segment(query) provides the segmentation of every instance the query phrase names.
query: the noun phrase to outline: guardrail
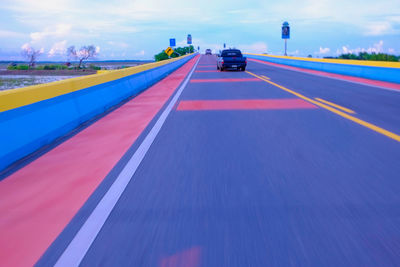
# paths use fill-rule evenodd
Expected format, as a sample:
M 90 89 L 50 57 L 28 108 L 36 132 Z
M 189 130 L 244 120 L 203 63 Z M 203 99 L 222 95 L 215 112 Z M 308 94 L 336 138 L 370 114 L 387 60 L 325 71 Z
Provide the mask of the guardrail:
M 0 92 L 0 171 L 5 169 L 13 163 L 70 132 L 85 122 L 127 99 L 139 93 L 168 75 L 194 57 L 194 53 L 185 56 L 164 61 L 146 64 L 129 68 L 59 81 L 51 83 L 4 91 Z
M 369 61 L 350 60 L 330 59 L 300 58 L 302 57 L 273 56 L 271 55 L 257 54 L 245 53 L 247 57 L 264 61 L 296 67 L 328 72 L 333 73 L 365 78 L 369 79 L 378 80 L 389 82 L 400 83 L 400 62 L 391 62 Z

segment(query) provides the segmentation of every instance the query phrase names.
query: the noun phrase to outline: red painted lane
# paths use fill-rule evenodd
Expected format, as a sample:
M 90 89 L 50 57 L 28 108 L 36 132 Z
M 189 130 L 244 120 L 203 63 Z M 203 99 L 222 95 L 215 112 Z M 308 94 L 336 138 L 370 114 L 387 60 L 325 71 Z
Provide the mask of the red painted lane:
M 171 96 L 184 79 L 195 63 L 198 56 L 167 77 L 118 109 L 98 121 L 78 134 L 4 180 L 0 182 L 0 266 L 33 266 L 39 258 L 65 227 L 94 191 L 104 178 L 138 137 Z
M 288 69 L 293 70 L 300 71 L 306 73 L 316 74 L 316 75 L 329 77 L 342 80 L 354 82 L 369 85 L 387 88 L 389 89 L 400 90 L 400 84 L 381 81 L 362 78 L 351 76 L 336 74 L 327 72 L 312 70 L 301 68 L 289 66 L 281 64 L 274 63 L 262 61 L 263 60 L 252 59 L 248 58 L 248 60 L 260 63 L 267 65 L 270 65 Z
M 194 72 L 197 73 L 207 73 L 216 72 L 220 72 L 216 70 L 198 70 Z
M 314 109 L 319 108 L 312 104 L 301 99 L 254 99 L 252 100 L 205 100 L 185 101 L 181 101 L 178 106 L 176 110 L 183 111 L 212 110 L 249 110 L 288 109 Z
M 218 82 L 259 82 L 263 81 L 257 78 L 227 78 L 225 79 L 191 79 L 190 82 L 193 83 L 201 83 Z

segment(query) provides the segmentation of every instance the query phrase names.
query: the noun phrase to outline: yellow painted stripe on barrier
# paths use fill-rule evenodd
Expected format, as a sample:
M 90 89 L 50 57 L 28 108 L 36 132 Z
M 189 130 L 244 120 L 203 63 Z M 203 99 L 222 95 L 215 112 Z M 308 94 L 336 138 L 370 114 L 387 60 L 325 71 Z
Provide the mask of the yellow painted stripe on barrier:
M 314 100 L 294 91 L 273 82 L 265 79 L 253 73 L 246 71 L 247 73 L 281 89 L 296 96 L 300 98 L 332 112 L 340 116 L 350 120 L 354 122 L 372 130 L 388 137 L 399 142 L 400 142 L 400 135 L 398 135 L 368 122 L 362 120 L 329 106 Z
M 353 65 L 366 66 L 377 67 L 396 68 L 400 68 L 400 62 L 396 62 L 374 61 L 353 60 L 337 59 L 332 59 L 310 58 L 298 57 L 284 56 L 280 56 L 261 54 L 245 53 L 243 54 L 249 55 L 260 56 L 274 58 L 288 59 L 304 61 L 316 62 L 325 63 L 329 63 L 342 64 Z
M 97 70 L 96 74 L 107 73 L 108 73 L 115 70 Z
M 320 98 L 313 98 L 316 100 L 323 103 L 327 104 L 336 108 L 344 111 L 351 114 L 355 114 L 356 113 L 352 110 L 339 105 L 328 101 Z
M 66 94 L 104 83 L 112 81 L 138 73 L 174 62 L 188 56 L 193 55 L 191 54 L 167 60 L 132 67 L 118 70 L 110 71 L 103 73 L 96 74 L 69 79 L 43 84 L 2 91 L 0 93 L 0 112 L 9 110 L 20 107 Z

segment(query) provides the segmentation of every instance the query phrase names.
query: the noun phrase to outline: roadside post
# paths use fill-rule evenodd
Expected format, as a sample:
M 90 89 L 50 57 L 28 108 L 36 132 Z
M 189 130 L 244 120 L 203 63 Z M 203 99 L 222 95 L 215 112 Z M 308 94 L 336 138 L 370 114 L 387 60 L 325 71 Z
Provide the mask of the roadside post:
M 223 46 L 224 50 L 226 47 L 226 43 L 224 43 Z
M 289 23 L 285 21 L 282 26 L 282 39 L 284 39 L 285 43 L 285 51 L 284 55 L 287 56 L 287 40 L 290 39 L 290 28 Z
M 187 37 L 187 43 L 189 51 L 190 54 L 190 45 L 192 45 L 192 38 L 191 34 L 188 34 Z

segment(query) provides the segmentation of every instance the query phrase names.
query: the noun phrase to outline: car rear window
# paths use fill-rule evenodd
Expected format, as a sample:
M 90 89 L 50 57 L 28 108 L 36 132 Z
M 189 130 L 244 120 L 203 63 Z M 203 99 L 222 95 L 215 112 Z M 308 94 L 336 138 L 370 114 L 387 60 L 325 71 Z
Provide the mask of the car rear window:
M 222 53 L 222 57 L 241 57 L 242 55 L 240 51 L 223 51 Z

